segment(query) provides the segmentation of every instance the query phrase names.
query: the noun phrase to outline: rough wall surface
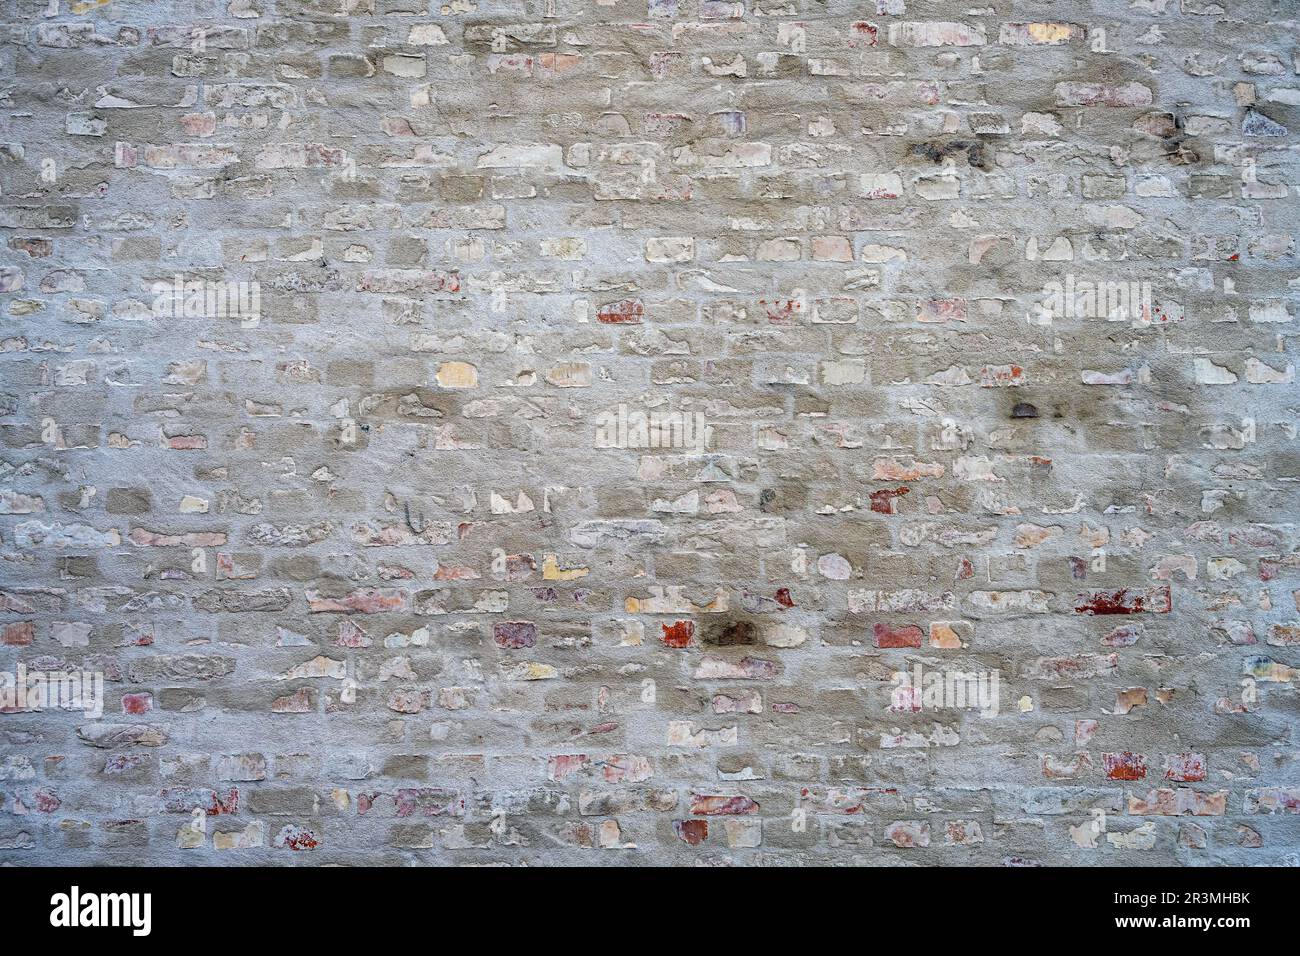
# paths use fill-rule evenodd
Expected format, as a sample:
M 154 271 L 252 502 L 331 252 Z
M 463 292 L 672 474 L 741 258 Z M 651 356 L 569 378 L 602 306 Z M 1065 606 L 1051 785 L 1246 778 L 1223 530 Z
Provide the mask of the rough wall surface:
M 0 85 L 0 664 L 8 675 L 0 730 L 0 861 L 15 863 L 465 863 L 1274 864 L 1300 862 L 1300 775 L 1295 737 L 1300 636 L 1295 373 L 1297 12 L 1291 0 L 1158 0 L 1023 2 L 727 0 L 228 0 L 190 3 L 5 0 Z M 32 671 L 86 679 L 79 700 L 18 697 Z

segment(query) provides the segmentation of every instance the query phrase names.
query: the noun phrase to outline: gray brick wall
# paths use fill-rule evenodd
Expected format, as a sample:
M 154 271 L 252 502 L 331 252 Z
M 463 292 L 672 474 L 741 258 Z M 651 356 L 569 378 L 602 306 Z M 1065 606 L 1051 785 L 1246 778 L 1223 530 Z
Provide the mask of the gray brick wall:
M 1300 657 L 1295 354 L 1299 20 L 1290 0 L 864 0 L 547 0 L 517 3 L 482 0 L 4 0 L 0 20 L 0 863 L 1181 864 L 1300 863 L 1297 673 Z

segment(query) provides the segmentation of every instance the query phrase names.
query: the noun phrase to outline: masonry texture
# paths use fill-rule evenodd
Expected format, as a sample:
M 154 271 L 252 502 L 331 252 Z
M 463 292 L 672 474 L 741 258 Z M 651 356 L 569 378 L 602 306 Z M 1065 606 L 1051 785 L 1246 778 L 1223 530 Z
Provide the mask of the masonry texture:
M 649 0 L 114 0 L 0 1 L 0 690 L 0 863 L 127 864 L 1300 864 L 1300 595 L 1296 351 L 1300 14 L 1293 0 Z M 32 672 L 103 680 L 101 702 L 19 696 Z

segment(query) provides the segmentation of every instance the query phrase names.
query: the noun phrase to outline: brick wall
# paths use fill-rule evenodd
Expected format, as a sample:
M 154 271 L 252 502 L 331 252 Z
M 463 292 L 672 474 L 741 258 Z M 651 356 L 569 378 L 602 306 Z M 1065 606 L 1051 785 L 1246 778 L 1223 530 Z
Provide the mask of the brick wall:
M 206 0 L 4 0 L 0 71 L 0 647 L 0 861 L 18 863 L 873 863 L 1296 864 L 1300 843 L 1296 726 L 1300 636 L 1295 357 L 1299 89 L 1296 5 L 1280 0 L 993 0 L 737 0 Z

